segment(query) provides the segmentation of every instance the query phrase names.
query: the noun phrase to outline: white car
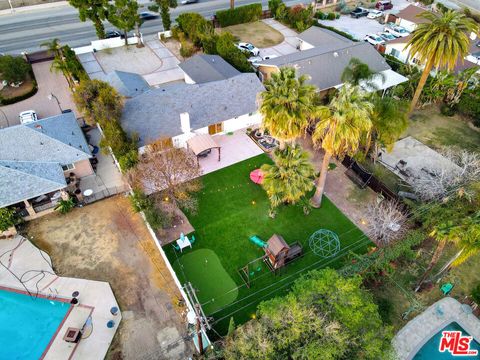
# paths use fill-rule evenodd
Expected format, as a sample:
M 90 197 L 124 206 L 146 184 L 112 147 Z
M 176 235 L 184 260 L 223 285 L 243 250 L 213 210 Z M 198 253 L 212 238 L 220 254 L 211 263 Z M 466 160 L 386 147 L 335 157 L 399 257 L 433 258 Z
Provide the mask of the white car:
M 373 45 L 380 45 L 378 44 L 384 45 L 385 43 L 384 39 L 378 35 L 376 34 L 367 34 L 363 40 Z
M 389 33 L 383 32 L 382 33 L 378 33 L 379 36 L 386 41 L 388 41 L 395 40 L 396 38 L 396 37 Z
M 388 33 L 389 33 L 398 38 L 401 37 L 405 37 L 411 34 L 404 28 L 400 26 L 393 26 L 391 27 L 387 27 L 383 30 Z
M 240 43 L 236 44 L 236 47 L 241 50 L 249 53 L 253 56 L 258 56 L 259 54 L 259 49 L 257 48 L 253 45 L 249 43 Z
M 367 16 L 368 19 L 376 19 L 381 17 L 385 14 L 382 11 L 378 10 L 370 10 Z
M 38 119 L 36 112 L 33 110 L 26 110 L 28 111 L 24 111 L 19 114 L 20 123 L 23 124 L 25 124 L 37 121 Z

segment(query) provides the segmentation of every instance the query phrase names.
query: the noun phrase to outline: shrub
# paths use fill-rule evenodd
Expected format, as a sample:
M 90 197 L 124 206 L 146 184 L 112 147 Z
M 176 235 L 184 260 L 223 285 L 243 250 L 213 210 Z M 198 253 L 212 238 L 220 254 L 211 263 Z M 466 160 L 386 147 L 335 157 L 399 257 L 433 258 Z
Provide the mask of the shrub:
M 258 3 L 237 7 L 233 9 L 221 10 L 216 12 L 216 17 L 221 27 L 224 27 L 232 25 L 251 22 L 256 21 L 260 19 L 262 15 L 262 4 Z
M 327 15 L 321 11 L 317 11 L 314 15 L 315 18 L 321 20 L 325 20 L 327 17 Z
M 152 228 L 152 229 L 157 230 L 165 228 L 170 227 L 172 222 L 172 218 L 170 214 L 156 207 L 153 199 L 145 194 L 141 191 L 137 189 L 134 189 L 132 194 L 129 196 L 132 207 L 135 212 L 139 212 L 143 211 L 145 216 L 146 220 Z
M 471 293 L 471 296 L 475 303 L 480 304 L 480 284 L 479 284 L 475 287 L 474 287 Z
M 289 10 L 289 8 L 282 2 L 278 7 L 275 13 L 275 19 L 279 20 L 280 21 L 287 21 Z
M 3 55 L 5 56 L 0 56 L 0 76 L 2 80 L 5 80 L 9 83 L 19 83 L 25 80 L 28 74 L 32 69 L 30 64 L 26 62 L 24 58 L 19 56 Z
M 393 56 L 388 54 L 382 54 L 384 57 L 387 63 L 392 69 L 394 71 L 398 72 L 401 67 L 403 64 L 403 63 Z
M 74 79 L 78 81 L 88 80 L 89 78 L 86 72 L 81 63 L 78 59 L 74 51 L 67 45 L 62 48 L 62 52 L 67 70 Z
M 5 231 L 12 226 L 14 226 L 18 221 L 18 217 L 16 213 L 13 209 L 7 208 L 0 208 L 0 231 Z
M 450 106 L 444 103 L 442 103 L 440 109 L 441 114 L 447 116 L 451 117 L 451 116 L 455 115 L 456 110 L 455 107 Z
M 136 148 L 127 152 L 123 155 L 120 155 L 118 159 L 119 164 L 121 168 L 127 170 L 133 167 L 137 164 L 138 160 L 138 151 Z
M 180 54 L 183 58 L 187 58 L 192 56 L 196 51 L 196 48 L 192 44 L 187 41 L 182 41 L 181 43 Z
M 275 16 L 277 10 L 279 6 L 283 3 L 282 0 L 269 0 L 268 3 L 268 8 L 271 12 L 272 16 Z
M 179 29 L 184 32 L 185 36 L 192 41 L 195 46 L 201 46 L 201 39 L 206 35 L 212 35 L 214 31 L 212 24 L 204 18 L 204 17 L 197 13 L 183 13 L 178 16 L 176 21 L 177 21 Z M 177 37 L 177 39 L 181 41 L 181 38 Z
M 376 301 L 378 308 L 378 312 L 384 323 L 389 324 L 391 324 L 391 317 L 393 310 L 393 303 L 387 298 L 378 298 Z
M 480 95 L 472 91 L 465 91 L 461 97 L 457 107 L 458 110 L 461 114 L 471 118 L 475 126 L 480 128 Z
M 247 59 L 246 55 L 234 45 L 234 38 L 232 34 L 226 32 L 219 35 L 216 44 L 216 49 L 218 54 L 238 70 L 242 72 L 253 72 L 252 68 Z
M 217 44 L 218 36 L 215 34 L 211 35 L 207 35 L 203 36 L 201 40 L 202 46 L 204 53 L 209 54 L 217 54 L 217 48 L 216 50 Z
M 335 20 L 336 18 L 336 14 L 333 12 L 331 12 L 327 14 L 327 20 Z
M 313 18 L 313 12 L 311 6 L 305 7 L 299 4 L 291 7 L 288 12 L 287 21 L 290 25 L 292 27 L 298 31 L 301 32 L 307 29 L 314 23 Z

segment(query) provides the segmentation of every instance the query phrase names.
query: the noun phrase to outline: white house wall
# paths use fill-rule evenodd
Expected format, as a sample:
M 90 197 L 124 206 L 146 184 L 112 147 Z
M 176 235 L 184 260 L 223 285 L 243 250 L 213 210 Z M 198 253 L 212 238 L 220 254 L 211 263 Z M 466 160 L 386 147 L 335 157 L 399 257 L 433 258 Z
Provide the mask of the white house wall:
M 226 133 L 235 131 L 241 129 L 255 126 L 261 124 L 262 118 L 261 114 L 257 112 L 253 113 L 244 115 L 233 119 L 227 120 L 223 122 L 223 131 Z
M 393 56 L 399 60 L 404 63 L 407 63 L 409 53 L 408 50 L 404 49 L 406 44 L 403 43 L 399 44 L 388 44 L 387 42 L 385 53 Z M 398 53 L 395 55 L 392 54 L 392 50 L 397 50 Z
M 402 19 L 401 18 L 398 22 L 398 25 L 406 29 L 407 31 L 412 32 L 414 31 L 417 25 L 417 24 L 408 20 Z

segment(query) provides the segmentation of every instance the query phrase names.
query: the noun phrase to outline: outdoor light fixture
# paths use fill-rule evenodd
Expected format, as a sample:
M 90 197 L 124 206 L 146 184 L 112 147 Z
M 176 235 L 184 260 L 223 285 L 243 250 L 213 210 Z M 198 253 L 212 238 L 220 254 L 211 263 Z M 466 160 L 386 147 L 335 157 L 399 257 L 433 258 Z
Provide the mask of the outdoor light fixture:
M 251 203 L 253 204 L 251 205 L 253 205 L 257 204 L 256 203 L 253 199 Z

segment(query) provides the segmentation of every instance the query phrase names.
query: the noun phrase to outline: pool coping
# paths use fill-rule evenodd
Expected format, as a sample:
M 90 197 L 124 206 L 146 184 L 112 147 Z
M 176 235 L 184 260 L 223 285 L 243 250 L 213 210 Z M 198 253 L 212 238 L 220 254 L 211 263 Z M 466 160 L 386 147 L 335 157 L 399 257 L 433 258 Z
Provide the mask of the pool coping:
M 480 343 L 480 319 L 471 313 L 466 313 L 461 303 L 455 299 L 450 297 L 446 297 L 431 305 L 422 313 L 411 320 L 397 333 L 392 341 L 393 345 L 397 352 L 397 359 L 402 360 L 411 360 L 426 343 L 437 333 L 451 323 L 456 322 L 478 342 Z M 451 313 L 441 318 L 437 313 L 438 307 L 442 307 L 442 311 L 448 310 Z M 400 343 L 405 343 L 409 344 L 408 349 L 403 349 Z

